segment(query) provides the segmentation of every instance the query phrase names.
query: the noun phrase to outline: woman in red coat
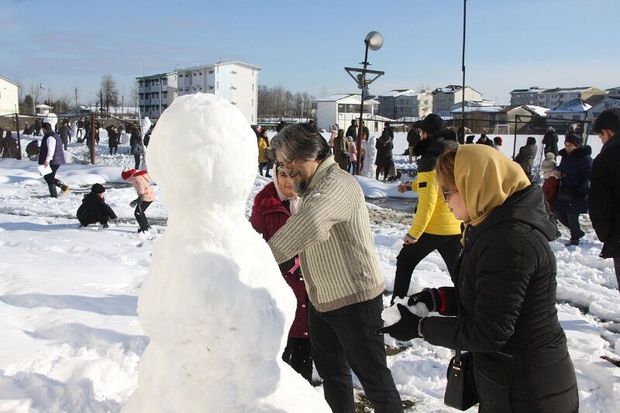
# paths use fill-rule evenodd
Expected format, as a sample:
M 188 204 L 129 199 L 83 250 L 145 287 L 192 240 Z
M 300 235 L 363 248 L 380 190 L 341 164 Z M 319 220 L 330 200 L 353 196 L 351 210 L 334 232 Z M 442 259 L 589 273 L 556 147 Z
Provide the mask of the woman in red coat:
M 292 289 L 297 299 L 297 307 L 294 321 L 289 332 L 287 345 L 284 351 L 283 360 L 310 382 L 312 377 L 312 360 L 310 350 L 310 344 L 308 328 L 308 310 L 307 305 L 308 299 L 298 257 L 297 257 L 279 265 L 284 278 Z M 290 216 L 296 212 L 298 198 L 291 181 L 284 171 L 276 168 L 274 181 L 265 186 L 255 197 L 250 221 L 255 230 L 261 234 L 267 242 L 286 222 Z

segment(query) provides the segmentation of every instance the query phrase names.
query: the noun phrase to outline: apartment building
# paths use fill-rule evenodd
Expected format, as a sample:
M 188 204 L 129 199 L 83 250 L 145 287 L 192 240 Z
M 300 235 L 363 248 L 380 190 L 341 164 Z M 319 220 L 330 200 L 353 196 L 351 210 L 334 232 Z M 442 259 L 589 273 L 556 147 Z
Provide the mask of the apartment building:
M 157 119 L 176 97 L 196 93 L 211 93 L 222 97 L 238 107 L 250 124 L 255 124 L 257 120 L 258 92 L 258 75 L 260 67 L 235 60 L 234 62 L 221 62 L 214 64 L 178 69 L 170 72 L 140 77 L 136 78 L 138 83 L 138 98 L 141 115 Z

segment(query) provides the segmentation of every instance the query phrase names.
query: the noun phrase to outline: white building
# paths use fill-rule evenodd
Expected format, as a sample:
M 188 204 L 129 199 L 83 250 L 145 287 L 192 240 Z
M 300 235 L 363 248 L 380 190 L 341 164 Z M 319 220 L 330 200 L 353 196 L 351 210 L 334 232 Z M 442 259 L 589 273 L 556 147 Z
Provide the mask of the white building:
M 563 105 L 576 99 L 586 101 L 594 96 L 601 95 L 606 95 L 607 91 L 594 87 L 590 86 L 586 87 L 558 88 L 546 89 L 539 93 L 539 99 L 537 105 L 547 107 L 554 108 Z
M 417 92 L 412 89 L 400 89 L 386 92 L 378 96 L 379 100 L 379 114 L 386 117 L 394 119 L 407 118 L 415 118 L 420 119 L 431 113 L 433 109 L 432 103 L 433 99 L 432 93 L 425 91 Z
M 320 98 L 315 100 L 317 125 L 321 129 L 330 130 L 333 124 L 338 124 L 340 129 L 346 130 L 350 125 L 353 119 L 359 120 L 360 114 L 360 105 L 361 95 L 357 94 L 338 94 Z M 385 122 L 390 122 L 391 119 L 376 114 L 378 109 L 379 101 L 372 99 L 366 99 L 363 104 L 363 118 L 366 126 L 371 134 L 382 131 Z
M 463 98 L 463 88 L 458 85 L 449 85 L 445 87 L 436 89 L 432 92 L 433 98 L 433 113 L 437 114 L 440 116 L 451 116 L 451 110 L 453 105 L 462 102 Z M 468 86 L 465 86 L 465 101 L 473 102 L 478 101 L 483 101 L 482 96 L 479 92 Z
M 221 96 L 239 108 L 250 124 L 255 124 L 257 120 L 258 74 L 260 67 L 241 62 L 235 61 L 233 62 L 221 62 L 215 64 L 178 69 L 171 72 L 141 77 L 137 77 L 138 87 L 138 98 L 141 114 L 150 118 L 158 118 L 163 111 L 178 96 L 202 92 Z
M 0 75 L 0 115 L 3 115 L 17 113 L 19 112 L 19 106 L 18 93 L 19 85 L 15 82 Z
M 570 101 L 553 108 L 546 112 L 547 117 L 551 119 L 563 119 L 575 121 L 584 121 L 588 112 L 592 106 L 589 104 L 578 98 L 576 98 Z
M 511 106 L 530 105 L 537 105 L 539 101 L 539 94 L 546 89 L 535 86 L 525 89 L 515 89 L 509 93 L 511 97 L 510 104 Z

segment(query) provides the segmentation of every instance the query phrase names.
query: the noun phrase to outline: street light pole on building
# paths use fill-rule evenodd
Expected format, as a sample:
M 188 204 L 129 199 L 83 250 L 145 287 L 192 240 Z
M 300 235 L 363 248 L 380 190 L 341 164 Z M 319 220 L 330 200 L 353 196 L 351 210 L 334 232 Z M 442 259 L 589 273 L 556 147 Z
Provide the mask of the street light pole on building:
M 382 71 L 372 70 L 368 69 L 369 64 L 368 59 L 368 50 L 370 49 L 374 51 L 379 50 L 383 44 L 383 39 L 380 33 L 375 31 L 369 32 L 364 40 L 365 46 L 365 54 L 364 61 L 359 64 L 363 64 L 362 69 L 357 68 L 345 67 L 345 70 L 356 82 L 361 90 L 360 107 L 360 115 L 358 128 L 357 145 L 357 151 L 361 154 L 361 149 L 363 129 L 364 96 L 368 93 L 368 86 L 379 77 L 385 73 Z M 356 174 L 359 175 L 361 171 L 361 156 L 357 156 L 358 160 Z M 367 73 L 375 76 L 370 79 L 366 79 Z M 358 73 L 354 77 L 353 73 Z

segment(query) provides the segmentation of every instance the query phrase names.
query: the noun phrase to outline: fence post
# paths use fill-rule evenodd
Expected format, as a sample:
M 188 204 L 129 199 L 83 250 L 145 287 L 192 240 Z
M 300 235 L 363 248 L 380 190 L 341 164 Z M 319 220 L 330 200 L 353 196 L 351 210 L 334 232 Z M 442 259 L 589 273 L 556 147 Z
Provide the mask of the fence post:
M 95 141 L 96 137 L 95 132 L 95 122 L 94 115 L 95 114 L 91 113 L 91 119 L 90 123 L 91 129 L 91 139 L 89 144 L 90 158 L 91 164 L 95 164 Z
M 17 138 L 17 146 L 18 148 L 17 159 L 20 160 L 22 159 L 21 145 L 20 130 L 19 121 L 19 117 L 18 113 L 15 113 L 16 128 Z

